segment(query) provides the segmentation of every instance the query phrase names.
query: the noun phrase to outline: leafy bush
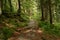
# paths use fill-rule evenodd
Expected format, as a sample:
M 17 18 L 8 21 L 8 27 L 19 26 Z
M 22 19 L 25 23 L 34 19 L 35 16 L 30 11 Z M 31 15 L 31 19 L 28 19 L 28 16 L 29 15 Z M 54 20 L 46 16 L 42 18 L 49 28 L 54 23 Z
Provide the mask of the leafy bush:
M 14 30 L 12 30 L 12 29 L 7 27 L 3 27 L 2 30 L 3 36 L 4 34 L 4 39 L 7 39 L 12 36 Z
M 44 22 L 40 22 L 39 25 L 44 31 L 44 33 L 46 33 L 56 36 L 60 36 L 60 25 L 58 24 L 51 25 L 48 23 Z

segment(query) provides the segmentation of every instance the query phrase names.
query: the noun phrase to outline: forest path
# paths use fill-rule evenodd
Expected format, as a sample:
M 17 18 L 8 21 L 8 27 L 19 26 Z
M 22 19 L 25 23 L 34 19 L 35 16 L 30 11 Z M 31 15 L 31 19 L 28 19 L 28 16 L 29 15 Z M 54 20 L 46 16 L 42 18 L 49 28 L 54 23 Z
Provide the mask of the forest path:
M 20 28 L 16 29 L 19 31 L 15 31 L 11 38 L 7 39 L 10 40 L 60 40 L 60 38 L 57 38 L 53 36 L 48 34 L 44 34 L 44 30 L 40 28 L 35 29 L 37 28 L 35 27 L 38 27 L 37 22 L 34 20 L 32 18 L 28 24 L 28 27 L 24 28 Z
M 28 27 L 31 27 L 32 29 L 38 27 L 38 24 L 36 20 L 32 19 L 31 18 L 28 24 Z

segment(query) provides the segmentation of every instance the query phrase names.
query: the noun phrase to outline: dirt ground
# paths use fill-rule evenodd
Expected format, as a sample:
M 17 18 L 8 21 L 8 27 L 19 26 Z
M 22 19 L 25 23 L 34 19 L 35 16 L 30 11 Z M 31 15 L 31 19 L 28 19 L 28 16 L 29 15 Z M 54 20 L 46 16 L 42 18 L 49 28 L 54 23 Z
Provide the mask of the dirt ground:
M 12 37 L 8 38 L 8 40 L 60 40 L 60 37 L 56 37 L 49 34 L 45 34 L 43 29 L 39 28 L 38 27 L 38 23 L 35 21 L 31 19 L 29 23 L 28 24 L 28 29 L 27 27 L 25 28 L 19 28 L 15 29 L 18 30 L 13 33 Z
M 16 32 L 18 31 L 13 32 L 15 33 L 11 36 L 13 37 L 8 38 L 8 40 L 60 40 L 60 38 L 47 34 L 44 34 L 43 30 L 41 28 L 37 29 L 22 29 L 21 31 L 21 28 L 19 29 L 20 28 L 16 29 L 20 31 Z

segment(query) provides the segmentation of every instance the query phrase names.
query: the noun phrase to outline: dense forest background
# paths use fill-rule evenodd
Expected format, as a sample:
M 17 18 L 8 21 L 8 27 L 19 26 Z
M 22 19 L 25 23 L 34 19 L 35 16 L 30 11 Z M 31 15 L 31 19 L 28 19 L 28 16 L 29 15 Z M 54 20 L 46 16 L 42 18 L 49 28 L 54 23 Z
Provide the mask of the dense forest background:
M 51 35 L 57 38 L 56 40 L 58 40 L 59 37 L 60 39 L 60 0 L 0 0 L 0 40 L 8 40 L 8 38 L 12 37 L 13 34 L 15 37 L 16 33 L 18 36 L 18 33 L 22 33 L 20 31 L 24 32 L 24 30 L 28 30 L 32 29 L 32 31 L 35 30 L 39 30 L 40 33 L 40 30 L 43 30 L 43 32 L 45 35 L 48 34 L 50 34 L 47 36 Z M 48 40 L 53 40 L 51 39 L 47 38 L 49 39 L 45 39 L 47 40 L 50 39 Z M 44 40 L 44 38 L 41 39 Z M 52 39 L 55 40 L 55 39 L 56 38 Z M 40 38 L 39 40 L 41 40 Z M 38 34 L 38 31 L 37 32 Z

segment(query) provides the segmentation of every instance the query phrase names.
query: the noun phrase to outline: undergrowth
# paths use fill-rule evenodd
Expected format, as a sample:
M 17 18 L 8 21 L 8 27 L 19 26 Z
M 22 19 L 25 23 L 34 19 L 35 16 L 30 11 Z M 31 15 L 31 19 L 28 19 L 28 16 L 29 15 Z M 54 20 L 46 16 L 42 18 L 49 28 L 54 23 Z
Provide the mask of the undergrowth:
M 0 19 L 1 19 L 0 22 L 0 39 L 2 40 L 6 40 L 13 35 L 13 32 L 17 29 L 15 28 L 21 27 L 19 28 L 23 27 L 26 27 L 28 22 L 29 21 L 24 22 L 26 21 L 22 22 L 18 20 L 20 19 L 16 18 L 8 18 L 4 16 L 3 15 Z
M 44 22 L 39 22 L 39 27 L 43 29 L 44 31 L 44 33 L 51 34 L 51 35 L 60 37 L 60 24 L 57 23 L 55 24 L 50 25 L 50 23 Z

